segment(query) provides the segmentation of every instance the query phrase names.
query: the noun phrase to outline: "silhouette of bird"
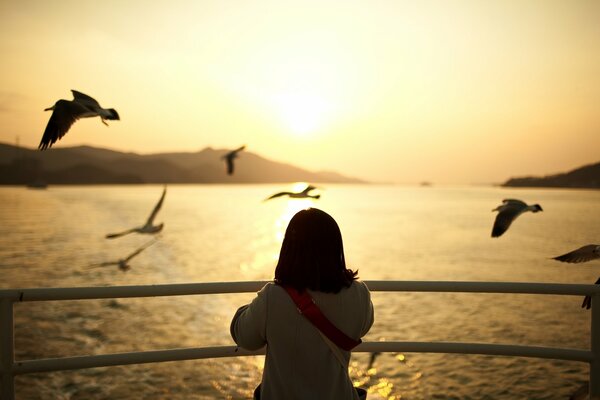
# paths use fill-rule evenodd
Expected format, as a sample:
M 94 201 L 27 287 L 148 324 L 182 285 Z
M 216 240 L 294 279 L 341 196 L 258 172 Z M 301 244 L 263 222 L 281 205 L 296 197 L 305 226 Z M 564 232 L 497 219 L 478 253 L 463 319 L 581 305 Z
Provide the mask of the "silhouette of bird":
M 244 150 L 246 146 L 244 145 L 242 146 L 229 152 L 222 156 L 222 159 L 226 159 L 225 160 L 227 164 L 227 171 L 228 175 L 232 175 L 234 171 L 234 159 L 238 157 L 238 153 Z
M 495 219 L 491 236 L 494 237 L 499 237 L 508 229 L 511 224 L 518 216 L 527 211 L 535 212 L 543 211 L 542 207 L 538 204 L 528 205 L 523 201 L 515 199 L 504 199 L 503 204 L 492 210 L 493 211 L 499 211 Z
M 589 261 L 597 259 L 600 259 L 600 245 L 590 244 L 591 245 L 586 245 L 567 253 L 553 258 L 558 261 L 570 263 L 580 263 Z M 588 309 L 591 307 L 591 296 L 585 296 L 584 300 L 581 307 Z M 599 285 L 600 281 L 600 278 L 594 283 Z
M 379 352 L 373 352 L 369 354 L 371 355 L 370 356 L 367 368 L 367 372 L 368 371 L 372 368 L 377 357 L 381 355 L 381 353 Z
M 309 192 L 315 189 L 317 189 L 317 187 L 310 185 L 308 185 L 305 189 L 300 192 L 289 192 L 285 191 L 276 193 L 262 201 L 264 201 L 283 196 L 288 196 L 291 198 L 310 198 L 319 199 L 320 195 L 319 194 L 315 195 L 310 195 Z
M 570 263 L 580 263 L 590 261 L 596 259 L 600 259 L 600 245 L 592 244 L 584 246 L 577 249 L 562 255 L 552 258 L 558 261 Z
M 582 385 L 574 392 L 573 392 L 569 398 L 569 400 L 584 400 L 589 399 L 588 396 L 589 386 L 589 382 L 587 382 Z
M 89 96 L 77 91 L 72 90 L 74 98 L 72 101 L 62 99 L 57 101 L 53 106 L 45 109 L 44 111 L 54 110 L 49 120 L 38 148 L 44 150 L 52 146 L 55 142 L 63 137 L 68 131 L 75 121 L 81 118 L 94 117 L 99 116 L 104 124 L 108 126 L 105 120 L 120 120 L 119 115 L 115 109 L 103 109 L 96 100 Z
M 120 270 L 125 271 L 129 270 L 131 267 L 128 262 L 134 257 L 139 254 L 144 250 L 155 243 L 156 243 L 157 239 L 153 239 L 143 245 L 137 249 L 132 253 L 125 258 L 114 261 L 106 262 L 95 264 L 90 265 L 89 268 L 98 267 L 110 266 L 114 265 L 118 266 Z
M 152 212 L 144 225 L 121 232 L 106 235 L 106 238 L 111 239 L 117 238 L 131 233 L 151 234 L 155 234 L 159 232 L 163 229 L 164 223 L 155 226 L 153 222 L 163 203 L 166 193 L 166 185 L 163 190 L 162 195 L 160 199 L 154 208 Z

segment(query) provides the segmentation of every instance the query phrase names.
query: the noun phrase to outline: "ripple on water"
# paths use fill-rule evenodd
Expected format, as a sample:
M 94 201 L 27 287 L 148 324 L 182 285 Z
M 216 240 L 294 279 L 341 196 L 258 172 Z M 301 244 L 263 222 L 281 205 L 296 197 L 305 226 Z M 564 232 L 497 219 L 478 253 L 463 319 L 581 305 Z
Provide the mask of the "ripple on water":
M 113 268 L 85 269 L 88 264 L 119 259 L 149 239 L 133 235 L 113 241 L 104 240 L 104 234 L 143 221 L 161 189 L 160 185 L 110 187 L 56 187 L 40 193 L 19 188 L 0 188 L 0 266 L 3 276 L 1 287 L 105 286 L 235 280 L 271 279 L 282 235 L 295 203 L 261 203 L 266 194 L 279 190 L 277 185 L 247 185 L 233 186 L 172 185 L 159 219 L 167 224 L 160 241 L 132 260 L 132 269 L 125 273 Z M 597 239 L 600 210 L 600 193 L 590 191 L 520 190 L 493 188 L 427 188 L 330 185 L 317 206 L 333 214 L 343 231 L 348 264 L 360 270 L 361 279 L 527 281 L 593 283 L 598 271 L 588 265 L 566 267 L 547 258 Z M 235 310 L 255 295 L 247 294 L 163 298 L 98 300 L 15 304 L 16 360 L 230 344 L 229 321 Z M 465 341 L 587 348 L 589 344 L 589 312 L 580 309 L 579 297 L 473 294 L 373 293 L 377 319 L 366 340 L 419 341 Z M 353 354 L 351 373 L 353 381 L 368 389 L 371 397 L 391 399 L 565 399 L 587 380 L 588 367 L 582 363 L 504 357 L 392 353 L 380 355 L 368 371 L 368 354 Z M 17 398 L 40 399 L 168 398 L 174 399 L 248 398 L 261 378 L 263 357 L 148 364 L 17 376 Z M 492 220 L 489 210 L 505 197 L 523 197 L 544 205 L 544 215 L 519 220 L 500 241 L 488 238 Z M 568 207 L 575 200 L 579 207 Z

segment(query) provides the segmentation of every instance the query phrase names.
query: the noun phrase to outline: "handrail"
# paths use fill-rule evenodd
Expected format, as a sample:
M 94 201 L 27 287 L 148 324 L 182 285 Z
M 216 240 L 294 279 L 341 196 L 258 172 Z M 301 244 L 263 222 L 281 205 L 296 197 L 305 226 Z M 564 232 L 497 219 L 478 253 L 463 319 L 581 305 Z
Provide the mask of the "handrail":
M 147 285 L 91 287 L 46 288 L 0 289 L 0 299 L 9 299 L 16 302 L 95 299 L 118 298 L 149 297 L 212 294 L 243 293 L 259 291 L 268 281 L 240 281 L 236 282 L 217 282 Z M 370 291 L 434 292 L 493 293 L 533 294 L 558 295 L 587 295 L 600 294 L 600 285 L 520 282 L 489 282 L 457 281 L 395 281 L 369 280 L 365 282 Z
M 187 360 L 230 357 L 265 355 L 265 349 L 250 351 L 234 346 L 215 346 L 202 348 L 185 348 L 97 355 L 42 359 L 16 362 L 13 369 L 15 375 L 31 373 L 48 372 L 111 366 Z M 351 351 L 356 352 L 395 352 L 406 353 L 417 352 L 467 354 L 509 356 L 566 360 L 570 361 L 589 362 L 593 361 L 593 352 L 577 349 L 566 349 L 547 347 L 498 344 L 453 342 L 411 342 L 397 341 L 395 342 L 364 342 Z
M 223 346 L 159 350 L 46 359 L 14 361 L 13 303 L 18 302 L 144 297 L 256 292 L 268 281 L 241 281 L 130 286 L 51 288 L 0 289 L 0 372 L 1 378 L 0 399 L 14 400 L 14 376 L 19 374 L 134 364 L 209 358 L 245 356 L 264 354 L 264 350 L 249 351 L 233 346 Z M 450 342 L 364 342 L 353 351 L 360 352 L 424 352 L 495 355 L 545 358 L 587 362 L 590 366 L 590 381 L 589 392 L 591 396 L 600 396 L 600 307 L 592 307 L 591 350 L 501 344 Z M 370 280 L 365 282 L 371 291 L 402 292 L 441 292 L 529 294 L 552 295 L 592 295 L 592 304 L 600 303 L 600 285 L 544 283 L 516 282 L 409 281 L 380 281 Z

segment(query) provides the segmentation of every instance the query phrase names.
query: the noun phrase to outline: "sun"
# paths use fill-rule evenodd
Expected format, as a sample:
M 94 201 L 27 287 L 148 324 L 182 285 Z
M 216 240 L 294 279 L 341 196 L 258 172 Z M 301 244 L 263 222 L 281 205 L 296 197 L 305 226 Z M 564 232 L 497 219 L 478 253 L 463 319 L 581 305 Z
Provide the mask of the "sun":
M 299 136 L 307 136 L 321 129 L 329 116 L 331 110 L 331 106 L 325 98 L 314 93 L 307 91 L 296 90 L 281 92 L 274 97 L 274 105 L 282 122 L 289 130 L 292 133 Z

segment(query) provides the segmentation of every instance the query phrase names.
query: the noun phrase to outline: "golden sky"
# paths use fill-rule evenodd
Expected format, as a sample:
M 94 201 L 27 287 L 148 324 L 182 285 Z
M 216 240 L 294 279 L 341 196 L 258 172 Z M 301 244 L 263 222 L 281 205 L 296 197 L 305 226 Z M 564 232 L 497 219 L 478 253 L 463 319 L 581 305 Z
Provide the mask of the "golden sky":
M 42 111 L 60 98 L 71 99 L 71 88 L 95 97 L 102 106 L 117 108 L 122 121 L 111 121 L 108 129 L 97 118 L 79 120 L 55 147 L 85 144 L 141 153 L 200 150 L 205 147 L 234 148 L 246 143 L 248 151 L 313 170 L 332 170 L 369 180 L 411 183 L 427 180 L 436 183 L 488 183 L 505 181 L 509 176 L 560 172 L 600 160 L 600 0 L 400 1 L 296 1 L 274 0 L 244 1 L 124 1 L 18 1 L 0 1 L 0 141 L 37 148 L 50 113 Z

